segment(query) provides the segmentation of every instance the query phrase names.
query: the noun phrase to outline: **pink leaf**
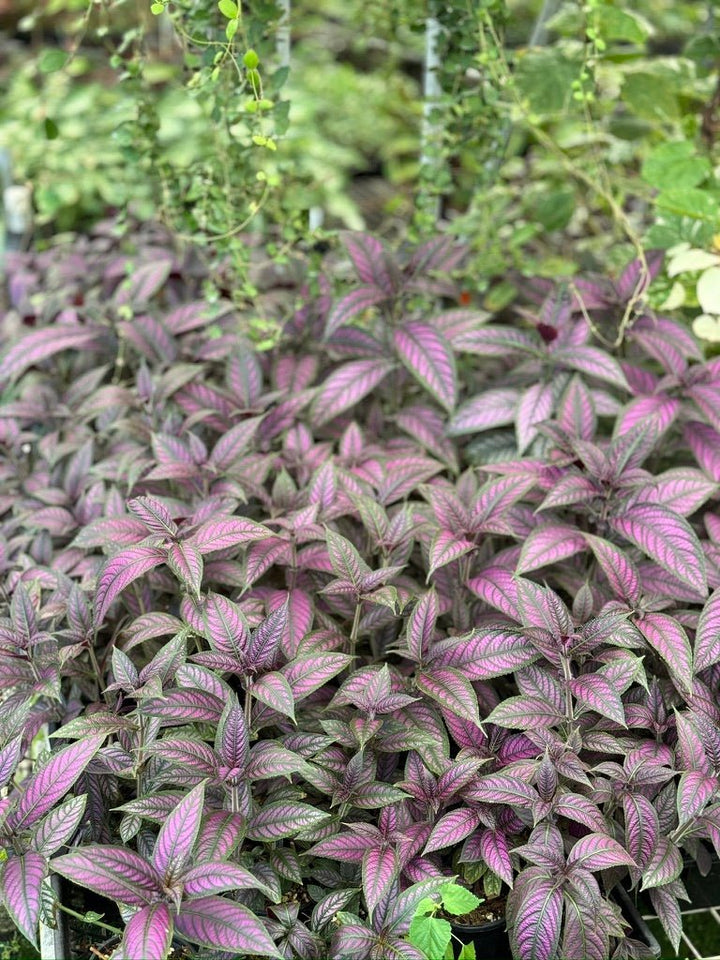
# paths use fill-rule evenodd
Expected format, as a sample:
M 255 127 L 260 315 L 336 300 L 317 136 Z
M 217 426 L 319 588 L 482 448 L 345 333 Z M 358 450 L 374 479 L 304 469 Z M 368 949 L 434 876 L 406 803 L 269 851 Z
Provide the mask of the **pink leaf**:
M 503 567 L 488 567 L 477 577 L 468 582 L 468 588 L 486 603 L 502 612 L 511 619 L 521 621 L 517 599 L 517 586 L 516 581 L 512 573 Z
M 197 837 L 203 812 L 204 796 L 204 783 L 200 783 L 185 796 L 166 820 L 161 828 L 154 847 L 152 860 L 155 868 L 168 884 L 178 877 L 189 860 Z
M 258 917 L 243 905 L 221 897 L 211 896 L 184 903 L 181 912 L 175 920 L 175 929 L 191 941 L 211 949 L 264 957 L 281 958 L 282 954 L 278 950 Z
M 264 526 L 244 517 L 231 516 L 208 520 L 200 525 L 189 541 L 202 555 L 219 550 L 233 547 L 250 542 L 262 540 L 272 535 L 270 530 Z
M 666 614 L 648 612 L 637 618 L 635 622 L 649 644 L 664 661 L 675 684 L 682 693 L 689 694 L 693 688 L 693 673 L 692 652 L 688 638 L 682 626 L 672 617 Z
M 142 908 L 130 918 L 124 933 L 122 950 L 126 960 L 166 960 L 172 940 L 173 924 L 169 908 L 166 903 L 154 903 Z
M 149 532 L 169 537 L 175 537 L 178 529 L 167 508 L 161 501 L 149 496 L 143 496 L 128 501 L 128 507 L 142 522 Z
M 707 479 L 701 471 L 686 467 L 679 467 L 665 472 L 656 476 L 653 483 L 640 491 L 641 501 L 658 503 L 682 516 L 688 516 L 692 514 L 718 491 L 718 484 Z
M 657 429 L 659 435 L 665 432 L 674 421 L 681 407 L 681 403 L 678 399 L 659 395 L 641 397 L 630 402 L 620 414 L 617 419 L 615 432 L 617 436 L 621 436 L 643 423 L 649 424 Z
M 480 725 L 477 697 L 471 683 L 458 670 L 443 667 L 422 672 L 415 679 L 416 688 L 444 709 L 478 726 Z
M 399 869 L 397 854 L 391 846 L 379 845 L 373 847 L 365 852 L 362 863 L 362 885 L 369 916 L 371 917 L 376 907 L 390 891 L 395 880 Z
M 120 552 L 109 559 L 104 566 L 98 579 L 95 600 L 95 625 L 99 627 L 112 603 L 123 590 L 142 575 L 163 563 L 166 556 L 165 551 L 155 547 L 139 545 Z
M 381 241 L 370 234 L 358 232 L 343 231 L 340 235 L 342 241 L 353 263 L 359 279 L 365 284 L 372 284 L 384 290 L 388 295 L 393 293 L 395 286 L 394 278 L 391 271 L 389 258 Z
M 507 698 L 492 711 L 483 723 L 493 723 L 499 726 L 521 730 L 537 727 L 543 728 L 555 726 L 564 719 L 562 714 L 551 704 L 542 698 L 534 696 L 516 696 Z
M 378 386 L 395 365 L 391 361 L 383 359 L 371 359 L 347 363 L 331 374 L 319 388 L 312 407 L 313 422 L 320 425 L 336 417 L 357 403 Z
M 590 871 L 605 869 L 617 866 L 637 866 L 632 858 L 622 845 L 617 841 L 603 833 L 591 833 L 575 843 L 568 856 L 568 866 L 576 864 Z
M 637 569 L 631 559 L 621 550 L 609 541 L 589 534 L 584 534 L 586 539 L 599 565 L 608 581 L 614 596 L 634 606 L 640 601 L 640 578 Z
M 187 591 L 199 598 L 203 573 L 203 560 L 200 550 L 189 541 L 181 541 L 171 545 L 168 550 L 166 562 L 181 584 Z
M 53 859 L 52 868 L 66 878 L 101 895 L 125 904 L 142 907 L 156 898 L 162 891 L 161 879 L 153 867 L 135 852 L 127 848 L 93 844 L 88 844 L 69 854 Z
M 598 674 L 585 674 L 570 680 L 569 685 L 571 691 L 580 704 L 614 721 L 622 726 L 626 726 L 623 706 L 619 695 L 617 691 L 606 678 Z
M 266 895 L 270 894 L 269 888 L 248 870 L 234 863 L 218 861 L 202 863 L 185 871 L 183 875 L 183 885 L 186 898 L 194 898 L 227 891 L 255 888 L 263 891 Z
M 101 334 L 100 330 L 82 326 L 58 325 L 35 330 L 24 336 L 9 348 L 0 362 L 0 383 L 16 379 L 30 367 L 47 359 L 55 354 L 68 349 L 79 351 L 88 350 L 97 346 Z
M 677 790 L 677 808 L 679 821 L 681 825 L 694 822 L 702 813 L 711 800 L 717 797 L 719 789 L 717 778 L 698 771 L 686 771 L 681 775 Z
M 49 857 L 70 840 L 80 824 L 85 811 L 87 796 L 73 797 L 49 812 L 46 816 L 35 828 L 31 843 L 34 849 L 45 856 Z
M 251 840 L 272 841 L 290 837 L 302 830 L 315 825 L 329 817 L 326 812 L 312 805 L 298 802 L 275 801 L 267 803 L 248 821 L 247 835 Z
M 700 466 L 709 477 L 716 483 L 720 483 L 720 433 L 707 424 L 693 421 L 686 424 L 684 430 L 684 438 Z
M 519 397 L 519 391 L 511 388 L 497 388 L 480 394 L 460 406 L 450 420 L 447 430 L 449 436 L 459 436 L 491 429 L 513 423 Z
M 697 672 L 704 670 L 720 661 L 720 590 L 716 590 L 711 595 L 704 607 L 699 620 L 695 640 L 695 668 Z
M 641 890 L 662 886 L 670 883 L 679 877 L 683 869 L 683 863 L 682 856 L 677 846 L 665 835 L 661 834 L 654 852 L 649 862 L 644 869 Z
M 35 823 L 49 811 L 59 799 L 69 791 L 99 749 L 105 739 L 105 734 L 97 736 L 91 736 L 66 746 L 53 755 L 49 761 L 22 783 L 20 798 L 8 821 L 14 830 L 27 827 Z
M 439 569 L 456 560 L 470 552 L 477 549 L 475 542 L 459 538 L 449 530 L 440 530 L 433 539 L 428 552 L 428 580 Z
M 629 386 L 620 366 L 616 360 L 602 350 L 587 346 L 576 346 L 557 350 L 553 355 L 553 359 L 571 368 L 611 384 L 625 390 L 629 390 Z
M 442 335 L 431 326 L 419 322 L 411 321 L 395 330 L 394 337 L 395 347 L 402 362 L 410 372 L 431 394 L 437 402 L 449 412 L 453 410 L 457 401 L 457 375 L 453 353 L 449 345 Z
M 707 595 L 707 585 L 703 552 L 697 537 L 687 521 L 659 505 L 639 503 L 626 508 L 622 515 L 610 518 L 610 523 L 613 528 L 680 581 Z
M 587 545 L 582 533 L 578 532 L 575 528 L 558 524 L 552 524 L 537 528 L 525 539 L 516 573 L 521 574 L 551 564 L 558 562 L 585 550 Z
M 11 917 L 24 937 L 37 947 L 37 934 L 41 903 L 41 894 L 42 882 L 47 873 L 47 862 L 44 856 L 30 851 L 20 856 L 12 856 L 6 861 L 0 882 L 4 903 Z
M 518 451 L 521 455 L 538 435 L 537 425 L 549 419 L 552 413 L 554 402 L 553 390 L 551 384 L 535 383 L 522 394 L 517 409 L 515 423 Z
M 660 833 L 658 815 L 651 801 L 641 794 L 625 793 L 623 797 L 623 807 L 625 823 L 625 844 L 629 854 L 637 864 L 642 870 L 650 860 L 657 846 Z
M 423 660 L 430 647 L 435 631 L 435 626 L 438 615 L 438 606 L 437 595 L 434 590 L 430 590 L 420 598 L 410 616 L 407 629 L 407 647 L 412 658 L 419 662 Z
M 497 876 L 499 876 L 512 890 L 514 873 L 506 838 L 502 830 L 484 829 L 480 836 L 480 850 L 483 860 Z
M 216 443 L 208 460 L 208 466 L 219 473 L 223 473 L 233 466 L 246 452 L 257 431 L 261 421 L 261 417 L 252 417 L 241 422 L 224 433 Z
M 524 883 L 519 879 L 508 899 L 508 911 L 515 922 L 509 923 L 512 954 L 522 960 L 555 960 L 560 936 L 563 907 L 563 895 L 561 887 L 554 880 L 541 876 Z M 529 870 L 523 875 L 528 879 Z
M 424 849 L 425 854 L 451 846 L 456 846 L 463 840 L 475 831 L 481 822 L 477 812 L 467 808 L 459 808 L 443 815 L 434 826 Z
M 285 676 L 277 672 L 272 672 L 264 675 L 255 682 L 251 688 L 253 696 L 276 712 L 288 717 L 294 722 L 295 718 L 294 709 L 295 702 L 292 689 Z
M 354 317 L 366 310 L 383 302 L 388 299 L 388 293 L 373 284 L 358 287 L 338 300 L 329 313 L 326 324 L 325 333 L 326 339 L 332 336 L 335 331 L 349 323 Z

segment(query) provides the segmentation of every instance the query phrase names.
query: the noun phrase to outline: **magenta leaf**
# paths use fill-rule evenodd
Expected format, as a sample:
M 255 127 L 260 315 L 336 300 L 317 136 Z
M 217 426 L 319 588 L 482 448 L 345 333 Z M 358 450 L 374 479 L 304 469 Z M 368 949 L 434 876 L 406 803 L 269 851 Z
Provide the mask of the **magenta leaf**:
M 615 597 L 633 605 L 639 602 L 641 590 L 640 578 L 636 567 L 632 560 L 621 550 L 609 541 L 589 534 L 583 534 L 608 582 Z
M 513 423 L 519 398 L 518 390 L 510 388 L 499 388 L 486 391 L 461 405 L 450 419 L 447 430 L 449 436 L 453 437 L 487 430 Z
M 141 907 L 153 901 L 162 891 L 162 879 L 151 865 L 129 848 L 92 844 L 88 844 L 75 851 L 52 860 L 51 865 L 54 870 L 75 883 L 101 895 L 128 905 Z
M 128 507 L 142 522 L 149 532 L 172 538 L 178 534 L 177 526 L 166 506 L 155 498 L 148 496 L 143 496 L 128 501 Z
M 649 612 L 637 618 L 635 622 L 649 644 L 664 661 L 673 680 L 680 692 L 689 693 L 693 686 L 693 673 L 692 652 L 689 640 L 682 626 L 673 618 L 666 614 Z
M 249 734 L 243 710 L 239 706 L 237 698 L 234 694 L 228 700 L 218 725 L 215 743 L 215 748 L 226 765 L 231 768 L 244 769 L 247 763 L 249 751 Z
M 471 791 L 473 798 L 485 803 L 513 804 L 520 806 L 528 806 L 537 800 L 537 792 L 529 785 L 518 778 L 500 773 L 479 777 L 472 786 Z
M 216 443 L 208 460 L 208 466 L 220 473 L 229 469 L 235 464 L 246 451 L 259 427 L 261 421 L 261 417 L 252 417 L 241 422 L 224 433 Z
M 203 555 L 208 553 L 233 547 L 250 542 L 262 540 L 271 536 L 271 531 L 262 525 L 243 517 L 220 517 L 205 522 L 196 530 L 188 542 Z
M 338 300 L 333 307 L 328 316 L 325 331 L 326 339 L 332 336 L 334 332 L 345 325 L 357 315 L 383 302 L 389 298 L 387 292 L 373 284 L 365 284 L 353 290 Z
M 83 817 L 86 806 L 86 794 L 69 799 L 51 811 L 38 823 L 33 832 L 31 843 L 34 849 L 39 853 L 49 857 L 70 840 L 77 829 Z
M 166 557 L 165 551 L 156 547 L 139 545 L 120 552 L 109 559 L 102 569 L 98 579 L 95 598 L 95 624 L 99 627 L 112 603 L 124 589 L 144 574 L 163 563 Z
M 442 708 L 477 726 L 480 724 L 477 697 L 470 682 L 460 671 L 450 668 L 441 667 L 420 673 L 416 678 L 416 688 Z
M 651 801 L 641 794 L 626 793 L 623 798 L 623 807 L 625 823 L 625 845 L 629 854 L 641 870 L 648 864 L 658 844 L 660 833 L 658 815 Z
M 720 591 L 716 590 L 710 596 L 701 613 L 697 628 L 695 640 L 695 669 L 699 672 L 708 668 L 720 661 Z
M 587 546 L 584 536 L 581 532 L 572 527 L 559 524 L 549 524 L 533 530 L 525 540 L 516 572 L 520 574 L 560 561 L 585 550 Z
M 447 530 L 440 530 L 434 537 L 430 545 L 428 555 L 429 564 L 427 578 L 428 579 L 439 569 L 476 549 L 476 544 L 472 541 L 456 537 L 453 533 Z
M 330 375 L 319 388 L 312 407 L 313 421 L 319 425 L 335 418 L 365 397 L 370 391 L 374 390 L 394 367 L 393 362 L 383 359 L 371 359 L 351 362 L 344 365 Z
M 457 401 L 457 375 L 453 353 L 445 338 L 432 326 L 411 320 L 394 331 L 395 347 L 402 362 L 409 371 L 433 397 L 437 402 L 449 412 L 453 410 Z
M 493 710 L 484 722 L 493 723 L 499 726 L 522 730 L 529 729 L 534 726 L 543 728 L 554 726 L 563 720 L 565 716 L 549 702 L 537 696 L 516 696 L 507 698 Z
M 484 861 L 494 873 L 498 876 L 512 889 L 514 873 L 506 837 L 502 831 L 491 829 L 484 829 L 480 836 L 480 851 Z
M 649 502 L 656 502 L 682 516 L 690 516 L 717 492 L 718 484 L 707 479 L 701 471 L 686 467 L 680 467 L 666 471 L 655 478 L 654 483 L 643 492 L 643 499 Z
M 191 543 L 186 541 L 181 541 L 171 545 L 168 550 L 166 561 L 169 567 L 186 590 L 199 598 L 204 569 L 202 556 L 199 549 Z
M 443 815 L 434 826 L 424 849 L 425 854 L 451 846 L 456 846 L 477 829 L 481 822 L 477 812 L 466 808 L 461 808 L 449 812 Z
M 576 864 L 590 871 L 606 869 L 618 866 L 635 866 L 633 859 L 621 844 L 604 833 L 591 833 L 575 843 L 568 856 L 568 866 Z
M 265 804 L 249 821 L 247 828 L 247 836 L 253 840 L 266 841 L 273 841 L 292 836 L 302 830 L 316 825 L 320 822 L 327 819 L 328 815 L 325 811 L 309 804 L 294 802 L 276 801 Z
M 697 537 L 687 521 L 660 505 L 639 503 L 628 507 L 621 515 L 609 518 L 613 528 L 680 581 L 707 595 L 707 585 L 703 552 Z
M 22 757 L 22 737 L 18 736 L 13 739 L 4 747 L 0 751 L 0 787 L 4 787 L 8 783 L 15 773 L 18 765 Z
M 40 820 L 71 788 L 100 748 L 105 739 L 105 734 L 97 736 L 90 736 L 83 740 L 75 742 L 58 751 L 36 772 L 22 783 L 20 799 L 8 820 L 14 830 L 24 829 Z
M 234 863 L 219 861 L 212 861 L 203 863 L 185 870 L 183 876 L 184 896 L 191 899 L 228 891 L 254 888 L 262 891 L 269 898 L 273 899 L 272 892 L 265 884 L 246 869 Z
M 150 904 L 142 908 L 130 918 L 125 930 L 122 949 L 126 960 L 166 960 L 172 940 L 173 923 L 169 908 L 164 902 Z
M 680 825 L 693 822 L 703 811 L 710 801 L 716 797 L 719 790 L 717 778 L 698 771 L 687 771 L 682 774 L 677 788 L 677 808 Z
M 515 422 L 518 452 L 522 455 L 538 435 L 538 425 L 551 417 L 554 404 L 553 387 L 549 384 L 537 383 L 528 388 L 522 395 L 518 403 Z
M 562 890 L 554 879 L 548 878 L 538 871 L 537 876 L 531 874 L 534 868 L 528 868 L 522 877 L 525 882 L 518 881 L 508 900 L 508 911 L 513 920 L 509 923 L 511 946 L 514 956 L 521 960 L 555 960 L 560 937 L 563 908 L 563 897 Z
M 518 607 L 517 588 L 516 580 L 511 572 L 499 566 L 485 568 L 481 575 L 468 582 L 468 588 L 490 606 L 502 612 L 511 619 L 518 621 L 521 619 Z
M 246 906 L 217 896 L 211 896 L 184 903 L 181 912 L 175 920 L 175 927 L 181 934 L 193 942 L 211 949 L 264 957 L 281 958 L 282 956 L 269 936 L 261 921 Z
M 619 694 L 615 688 L 605 677 L 598 674 L 585 674 L 570 680 L 569 687 L 579 704 L 604 716 L 623 726 L 626 726 L 624 709 Z
M 154 846 L 152 861 L 155 868 L 167 884 L 179 875 L 190 859 L 198 834 L 203 813 L 204 795 L 204 783 L 200 783 L 187 794 L 163 823 Z
M 661 834 L 654 852 L 649 862 L 644 869 L 641 891 L 655 887 L 660 887 L 670 883 L 679 877 L 683 869 L 683 860 L 679 848 L 666 836 Z
M 399 865 L 397 855 L 392 847 L 383 845 L 377 845 L 365 851 L 362 862 L 362 886 L 370 918 L 375 909 L 382 900 L 390 891 L 399 869 Z
M 0 890 L 3 895 L 3 900 L 8 912 L 20 931 L 37 948 L 37 934 L 41 903 L 41 893 L 42 883 L 47 873 L 47 861 L 41 854 L 30 851 L 20 856 L 12 856 L 6 861 L 0 880 Z
M 252 687 L 252 696 L 273 710 L 295 721 L 295 700 L 292 688 L 284 675 L 278 672 L 272 672 L 264 675 L 257 680 Z
M 624 390 L 628 390 L 629 386 L 622 370 L 617 361 L 604 351 L 597 348 L 586 346 L 574 346 L 557 350 L 553 356 L 555 360 L 570 368 L 611 384 Z
M 0 383 L 16 379 L 30 367 L 43 361 L 64 350 L 87 350 L 97 346 L 101 333 L 97 328 L 90 328 L 77 325 L 56 325 L 32 331 L 13 344 L 5 353 L 0 362 Z

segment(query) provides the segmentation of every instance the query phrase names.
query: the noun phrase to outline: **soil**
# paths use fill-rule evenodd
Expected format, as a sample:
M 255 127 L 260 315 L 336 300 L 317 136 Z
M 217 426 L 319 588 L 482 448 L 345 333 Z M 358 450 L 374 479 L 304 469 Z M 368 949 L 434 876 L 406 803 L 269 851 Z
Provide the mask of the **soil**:
M 461 917 L 453 916 L 442 912 L 438 915 L 448 920 L 455 926 L 479 926 L 493 922 L 504 918 L 506 911 L 506 897 L 500 897 L 490 900 L 486 900 L 480 904 L 476 909 Z

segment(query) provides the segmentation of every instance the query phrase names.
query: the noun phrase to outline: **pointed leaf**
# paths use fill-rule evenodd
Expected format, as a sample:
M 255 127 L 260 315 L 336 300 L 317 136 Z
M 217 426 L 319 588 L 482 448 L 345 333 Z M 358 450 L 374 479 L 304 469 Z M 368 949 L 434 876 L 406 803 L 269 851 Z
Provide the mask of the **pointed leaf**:
M 172 942 L 173 924 L 169 908 L 166 903 L 154 903 L 142 908 L 131 917 L 125 930 L 122 949 L 126 960 L 165 960 Z
M 587 546 L 583 534 L 572 527 L 558 524 L 549 524 L 537 528 L 531 532 L 524 543 L 516 572 L 520 574 L 560 561 L 585 550 Z
M 471 683 L 457 670 L 450 668 L 438 668 L 431 671 L 420 673 L 416 679 L 416 686 L 419 691 L 424 694 L 444 709 L 478 726 L 480 725 L 477 697 Z
M 431 394 L 437 402 L 449 412 L 453 410 L 457 401 L 457 375 L 454 356 L 450 347 L 445 339 L 435 328 L 420 322 L 411 321 L 396 329 L 394 333 L 395 347 L 401 360 L 409 371 Z
M 157 838 L 153 852 L 152 861 L 156 870 L 168 883 L 179 875 L 190 859 L 198 834 L 203 813 L 204 795 L 204 783 L 200 783 L 184 797 L 163 824 Z
M 56 808 L 50 811 L 46 816 L 35 828 L 31 842 L 34 849 L 45 857 L 49 857 L 70 840 L 76 831 L 83 817 L 86 805 L 87 795 L 82 795 L 66 801 Z
M 282 957 L 260 920 L 247 907 L 221 897 L 211 896 L 184 903 L 181 912 L 175 920 L 175 928 L 190 941 L 214 950 L 228 951 L 233 953 L 275 958 Z
M 194 547 L 203 555 L 209 553 L 268 538 L 272 535 L 270 530 L 262 525 L 246 518 L 245 517 L 221 517 L 204 522 L 194 533 L 189 542 Z
M 382 359 L 372 359 L 347 363 L 331 374 L 320 387 L 313 404 L 312 413 L 314 422 L 319 425 L 333 419 L 358 402 L 375 389 L 393 368 L 394 364 L 390 361 Z
M 703 609 L 698 623 L 695 641 L 695 668 L 697 672 L 707 669 L 720 661 L 720 590 L 716 590 L 711 595 Z
M 95 600 L 95 615 L 94 620 L 96 627 L 100 626 L 110 606 L 120 593 L 141 576 L 164 562 L 166 555 L 164 551 L 156 547 L 139 545 L 120 552 L 109 559 L 104 566 L 98 579 Z
M 674 682 L 681 692 L 689 693 L 693 687 L 693 673 L 692 652 L 688 638 L 683 628 L 675 619 L 664 613 L 649 613 L 637 618 L 635 622 L 649 644 L 664 661 Z
M 6 909 L 24 937 L 37 947 L 37 935 L 42 896 L 42 883 L 47 873 L 47 860 L 41 854 L 30 851 L 23 855 L 11 857 L 4 865 L 0 887 Z
M 552 414 L 554 403 L 554 396 L 551 384 L 537 383 L 528 388 L 522 395 L 518 404 L 515 423 L 518 451 L 521 455 L 538 435 L 538 424 L 548 420 Z
M 460 406 L 451 418 L 447 430 L 448 435 L 452 437 L 478 432 L 512 424 L 515 418 L 515 414 L 520 393 L 515 389 L 503 388 L 485 391 Z
M 127 848 L 93 844 L 88 844 L 73 852 L 52 860 L 52 869 L 77 884 L 121 903 L 140 907 L 153 901 L 162 891 L 162 881 L 154 868 L 135 852 Z

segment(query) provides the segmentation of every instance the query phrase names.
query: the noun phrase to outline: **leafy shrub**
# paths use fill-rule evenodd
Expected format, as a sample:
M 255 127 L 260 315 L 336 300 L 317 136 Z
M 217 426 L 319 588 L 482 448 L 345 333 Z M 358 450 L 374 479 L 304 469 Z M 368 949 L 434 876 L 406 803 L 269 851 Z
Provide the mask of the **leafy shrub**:
M 10 609 L 0 624 L 0 765 L 4 900 L 21 934 L 35 943 L 39 918 L 65 908 L 46 886 L 51 873 L 117 902 L 125 926 L 115 958 L 164 958 L 173 940 L 253 956 L 423 959 L 409 932 L 420 905 L 458 877 L 490 899 L 503 893 L 515 958 L 643 957 L 610 894 L 618 882 L 647 891 L 674 945 L 680 943 L 683 857 L 705 871 L 720 848 L 719 594 L 720 574 L 720 360 L 707 360 L 686 328 L 645 308 L 646 288 L 662 257 L 650 254 L 615 278 L 579 278 L 564 292 L 541 280 L 528 286 L 529 306 L 511 320 L 456 306 L 462 252 L 442 237 L 397 258 L 372 236 L 348 233 L 343 240 L 355 280 L 336 297 L 330 277 L 346 270 L 331 253 L 324 271 L 278 302 L 282 320 L 277 345 L 259 352 L 247 337 L 250 317 L 228 300 L 204 301 L 205 269 L 152 226 L 139 233 L 134 251 L 105 223 L 87 241 L 9 260 L 10 309 L 2 320 L 2 572 Z M 16 771 L 41 725 L 52 725 L 51 748 L 24 780 Z

